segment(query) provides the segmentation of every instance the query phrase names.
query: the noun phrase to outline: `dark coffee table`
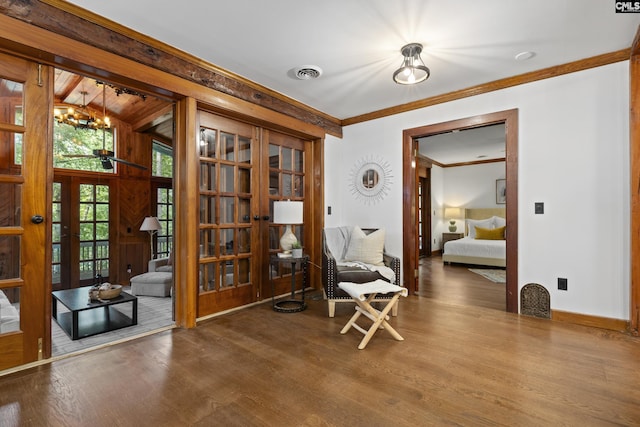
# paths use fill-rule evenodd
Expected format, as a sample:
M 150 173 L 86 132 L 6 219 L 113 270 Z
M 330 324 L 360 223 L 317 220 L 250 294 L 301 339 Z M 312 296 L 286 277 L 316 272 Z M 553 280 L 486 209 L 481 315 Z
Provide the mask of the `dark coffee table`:
M 90 336 L 130 326 L 137 325 L 137 298 L 127 293 L 123 292 L 117 297 L 109 300 L 89 302 L 88 293 L 91 286 L 52 292 L 52 316 L 58 324 L 67 334 L 73 340 Z M 126 303 L 131 303 L 130 316 L 117 306 Z M 62 304 L 68 311 L 58 313 L 58 303 Z

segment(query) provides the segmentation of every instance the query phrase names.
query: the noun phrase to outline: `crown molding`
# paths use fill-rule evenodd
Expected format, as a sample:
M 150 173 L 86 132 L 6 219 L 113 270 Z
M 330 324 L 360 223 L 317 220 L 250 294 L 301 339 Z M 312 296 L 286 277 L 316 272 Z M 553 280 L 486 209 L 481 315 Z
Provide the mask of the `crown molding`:
M 347 126 L 394 115 L 418 109 L 478 95 L 511 87 L 559 76 L 623 61 L 630 59 L 631 48 L 625 49 L 588 58 L 565 64 L 514 76 L 431 97 L 345 119 L 341 121 L 341 126 Z

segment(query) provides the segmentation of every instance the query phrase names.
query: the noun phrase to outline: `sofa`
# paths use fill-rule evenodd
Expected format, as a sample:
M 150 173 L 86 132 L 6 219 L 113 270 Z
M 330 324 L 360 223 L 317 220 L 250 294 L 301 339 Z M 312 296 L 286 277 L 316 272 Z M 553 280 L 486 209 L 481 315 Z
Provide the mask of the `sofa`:
M 148 272 L 135 276 L 130 279 L 131 285 L 131 294 L 137 296 L 147 296 L 166 297 L 171 295 L 173 283 L 172 264 L 172 255 L 168 257 L 153 259 L 148 262 Z
M 148 272 L 165 272 L 172 273 L 173 262 L 172 261 L 172 257 L 171 255 L 168 257 L 166 257 L 155 259 L 150 260 L 148 264 Z
M 335 317 L 335 304 L 339 302 L 354 302 L 352 298 L 337 285 L 342 282 L 366 283 L 381 279 L 400 286 L 400 258 L 386 253 L 384 247 L 385 229 L 361 229 L 356 226 L 345 226 L 341 227 L 324 228 L 322 238 L 322 279 L 324 296 L 328 304 L 328 317 Z M 383 294 L 376 296 L 376 300 L 386 301 L 391 298 Z M 392 315 L 397 316 L 397 302 L 392 309 Z

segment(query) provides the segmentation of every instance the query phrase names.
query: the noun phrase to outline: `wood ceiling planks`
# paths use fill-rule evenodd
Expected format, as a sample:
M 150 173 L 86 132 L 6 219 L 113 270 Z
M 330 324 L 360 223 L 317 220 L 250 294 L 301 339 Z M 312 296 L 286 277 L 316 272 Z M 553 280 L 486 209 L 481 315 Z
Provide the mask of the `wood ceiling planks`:
M 162 132 L 160 136 L 171 139 L 173 135 L 167 132 L 173 129 L 172 122 L 172 114 L 166 114 L 167 110 L 171 111 L 171 103 L 148 95 L 144 100 L 139 96 L 125 93 L 117 94 L 114 88 L 107 86 L 105 97 L 107 116 L 132 124 L 148 122 L 150 117 L 156 120 L 154 128 Z M 61 104 L 83 105 L 83 102 L 92 110 L 101 115 L 103 110 L 102 87 L 96 84 L 96 79 L 81 76 L 61 69 L 56 69 L 55 76 L 55 102 Z M 161 122 L 156 121 L 158 116 L 163 118 Z M 163 121 L 170 122 L 161 127 Z M 82 92 L 87 92 L 83 100 Z

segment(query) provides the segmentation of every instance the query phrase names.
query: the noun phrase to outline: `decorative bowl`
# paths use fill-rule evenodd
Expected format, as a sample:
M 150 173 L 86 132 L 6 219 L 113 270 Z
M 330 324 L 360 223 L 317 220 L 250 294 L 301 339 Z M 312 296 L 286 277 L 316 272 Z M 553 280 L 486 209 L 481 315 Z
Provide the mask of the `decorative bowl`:
M 112 299 L 120 295 L 120 294 L 122 290 L 122 286 L 120 285 L 111 285 L 111 288 L 106 290 L 100 290 L 99 293 L 99 298 L 104 300 L 107 299 Z

